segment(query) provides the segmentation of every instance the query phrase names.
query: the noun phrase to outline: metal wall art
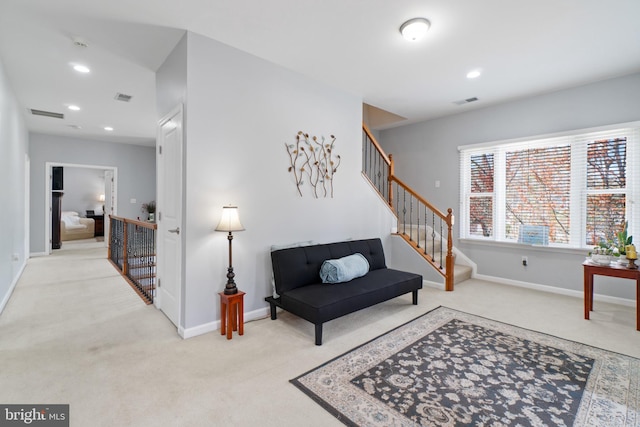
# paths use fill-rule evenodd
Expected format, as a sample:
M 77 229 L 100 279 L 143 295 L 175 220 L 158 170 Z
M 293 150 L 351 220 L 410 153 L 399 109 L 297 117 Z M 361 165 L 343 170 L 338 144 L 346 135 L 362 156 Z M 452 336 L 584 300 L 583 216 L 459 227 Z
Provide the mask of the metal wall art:
M 323 136 L 319 137 L 314 136 L 310 137 L 309 134 L 299 131 L 296 136 L 296 140 L 295 144 L 285 144 L 290 160 L 290 164 L 288 171 L 293 174 L 295 182 L 299 195 L 303 197 L 302 187 L 305 182 L 308 182 L 314 198 L 325 197 L 329 197 L 333 198 L 334 193 L 333 180 L 335 174 L 341 161 L 341 157 L 333 152 L 336 139 L 335 135 L 330 135 L 330 140 L 328 143 Z

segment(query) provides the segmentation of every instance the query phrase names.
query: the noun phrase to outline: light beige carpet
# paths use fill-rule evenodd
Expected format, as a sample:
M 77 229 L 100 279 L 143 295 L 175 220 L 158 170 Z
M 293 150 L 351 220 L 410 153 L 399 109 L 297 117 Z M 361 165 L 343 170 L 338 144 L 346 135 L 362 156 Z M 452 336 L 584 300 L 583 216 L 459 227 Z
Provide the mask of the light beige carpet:
M 88 247 L 81 244 L 75 248 L 68 246 L 50 256 L 31 259 L 0 319 L 0 403 L 69 403 L 71 426 L 338 426 L 342 424 L 290 384 L 289 380 L 440 305 L 640 358 L 640 332 L 635 332 L 635 308 L 598 303 L 590 321 L 584 320 L 581 299 L 468 280 L 449 293 L 429 288 L 421 290 L 418 305 L 412 306 L 410 294 L 325 324 L 323 346 L 315 346 L 313 325 L 287 313 L 280 313 L 277 320 L 264 319 L 245 324 L 245 335 L 228 341 L 217 332 L 183 340 L 161 312 L 144 304 L 106 259 L 105 247 Z M 268 278 L 264 278 L 264 294 L 268 293 Z

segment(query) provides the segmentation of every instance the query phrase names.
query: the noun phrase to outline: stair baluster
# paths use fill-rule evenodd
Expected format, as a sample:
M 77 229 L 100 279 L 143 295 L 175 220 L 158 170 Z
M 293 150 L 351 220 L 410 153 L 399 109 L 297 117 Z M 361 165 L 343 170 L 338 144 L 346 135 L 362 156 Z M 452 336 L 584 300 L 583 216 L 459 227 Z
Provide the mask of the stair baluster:
M 128 219 L 110 215 L 110 231 L 108 255 L 109 260 L 141 298 L 148 304 L 153 303 L 156 286 L 156 236 L 157 224 L 136 220 Z
M 451 207 L 445 214 L 432 205 L 395 176 L 393 158 L 384 152 L 367 127 L 363 123 L 363 171 L 365 175 L 384 200 L 388 203 L 398 220 L 397 233 L 402 237 L 424 257 L 445 279 L 445 288 L 448 292 L 453 290 L 454 278 L 454 262 L 452 238 L 453 216 Z M 424 244 L 421 248 L 421 228 L 420 224 L 421 212 L 421 205 L 424 210 Z M 431 249 L 428 243 L 428 211 L 431 215 Z M 446 253 L 444 246 L 446 240 Z

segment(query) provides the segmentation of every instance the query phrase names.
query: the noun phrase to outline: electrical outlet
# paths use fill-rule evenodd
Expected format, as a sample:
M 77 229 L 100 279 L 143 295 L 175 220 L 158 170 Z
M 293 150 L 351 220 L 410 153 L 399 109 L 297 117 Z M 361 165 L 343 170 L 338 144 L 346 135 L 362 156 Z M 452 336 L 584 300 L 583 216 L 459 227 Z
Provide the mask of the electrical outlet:
M 526 256 L 523 256 L 522 259 L 522 265 L 526 267 L 527 265 L 528 267 L 528 260 Z

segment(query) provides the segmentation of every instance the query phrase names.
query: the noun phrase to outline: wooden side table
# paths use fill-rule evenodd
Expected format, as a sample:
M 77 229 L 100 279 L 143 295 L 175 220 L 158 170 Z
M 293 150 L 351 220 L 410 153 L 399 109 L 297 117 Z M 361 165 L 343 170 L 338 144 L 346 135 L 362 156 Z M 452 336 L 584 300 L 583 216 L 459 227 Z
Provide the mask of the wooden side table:
M 221 326 L 221 335 L 227 335 L 227 339 L 232 339 L 232 331 L 238 331 L 239 335 L 243 335 L 244 331 L 244 314 L 243 299 L 245 292 L 239 291 L 235 294 L 228 295 L 223 292 L 219 292 L 220 300 Z
M 588 261 L 583 262 L 584 272 L 584 316 L 587 321 L 590 317 L 590 312 L 593 311 L 593 294 L 594 296 L 593 276 L 598 275 L 636 280 L 636 330 L 640 331 L 640 270 L 636 269 L 630 269 L 623 265 L 614 264 L 606 266 L 593 264 Z
M 89 215 L 89 214 L 85 216 L 88 218 L 94 219 L 95 223 L 94 233 L 94 237 L 100 236 L 104 236 L 104 214 L 100 215 Z

